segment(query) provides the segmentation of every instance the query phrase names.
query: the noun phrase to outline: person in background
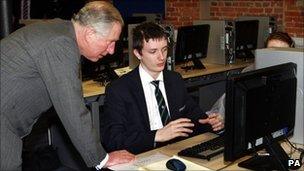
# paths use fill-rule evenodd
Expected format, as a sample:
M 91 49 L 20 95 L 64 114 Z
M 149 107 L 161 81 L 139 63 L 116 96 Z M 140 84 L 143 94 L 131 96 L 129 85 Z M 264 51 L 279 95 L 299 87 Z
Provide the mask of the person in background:
M 72 21 L 65 21 L 58 19 L 45 22 L 40 22 L 26 26 L 14 32 L 5 38 L 1 40 L 1 110 L 0 119 L 1 123 L 0 138 L 1 143 L 0 170 L 21 170 L 22 158 L 21 159 L 22 147 L 22 138 L 29 134 L 34 124 L 43 112 L 53 105 L 72 142 L 81 155 L 88 167 L 95 167 L 96 169 L 134 160 L 134 155 L 124 150 L 107 153 L 103 148 L 94 128 L 93 128 L 91 115 L 84 103 L 82 88 L 82 83 L 80 77 L 79 68 L 81 54 L 91 61 L 97 61 L 106 55 L 114 52 L 115 43 L 119 38 L 123 24 L 124 24 L 121 16 L 117 9 L 110 3 L 102 1 L 97 1 L 86 4 L 72 19 Z
M 268 48 L 294 48 L 295 46 L 294 42 L 290 36 L 285 32 L 277 31 L 279 32 L 274 32 L 269 35 L 265 42 L 265 47 Z M 208 113 L 216 113 L 222 115 L 224 118 L 225 112 L 225 92 L 214 104 L 211 109 Z M 248 66 L 242 70 L 242 73 L 250 71 L 255 70 L 255 65 L 253 64 Z
M 159 25 L 151 22 L 139 24 L 133 31 L 133 52 L 140 61 L 139 66 L 130 72 L 126 74 L 106 87 L 106 94 L 104 106 L 104 111 L 101 122 L 101 135 L 105 148 L 110 151 L 124 149 L 136 154 L 179 140 L 182 137 L 186 137 L 211 130 L 216 131 L 223 129 L 223 122 L 220 116 L 215 114 L 207 116 L 191 98 L 187 92 L 183 78 L 176 72 L 164 70 L 166 63 L 168 48 L 168 38 L 164 29 Z
M 269 35 L 266 41 L 265 46 L 265 47 L 270 48 L 274 47 L 278 47 L 281 48 L 279 47 L 287 48 L 289 47 L 294 48 L 295 46 L 294 42 L 291 37 L 290 37 L 288 33 L 284 32 L 277 31 L 279 32 L 275 32 Z

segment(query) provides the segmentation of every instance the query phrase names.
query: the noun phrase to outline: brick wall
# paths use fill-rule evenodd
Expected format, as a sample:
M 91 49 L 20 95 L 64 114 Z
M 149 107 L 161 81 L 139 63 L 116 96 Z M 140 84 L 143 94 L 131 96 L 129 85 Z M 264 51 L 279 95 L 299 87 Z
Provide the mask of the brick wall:
M 291 34 L 292 36 L 297 37 L 304 37 L 304 1 L 300 0 L 284 0 L 284 14 L 283 12 L 284 20 L 284 25 L 285 31 Z
M 304 4 L 303 0 L 209 0 L 210 4 L 210 19 L 233 19 L 239 16 L 245 15 L 250 16 L 271 16 L 275 17 L 278 25 L 279 29 L 288 32 L 291 36 L 298 37 L 304 37 L 303 26 L 304 28 Z M 166 22 L 172 24 L 177 27 L 184 25 L 191 25 L 193 20 L 199 19 L 200 13 L 200 2 L 205 0 L 166 0 Z
M 247 1 L 241 0 L 231 0 L 227 1 L 219 0 L 214 0 L 211 2 L 210 11 L 210 17 L 213 19 L 233 19 L 239 16 L 245 16 L 243 15 L 252 16 L 272 16 L 276 18 L 277 22 L 279 28 L 282 28 L 283 13 L 283 0 L 251 0 L 252 1 L 245 0 Z
M 165 22 L 172 24 L 176 27 L 187 25 L 192 25 L 193 20 L 198 20 L 200 15 L 199 0 L 166 0 L 166 7 Z

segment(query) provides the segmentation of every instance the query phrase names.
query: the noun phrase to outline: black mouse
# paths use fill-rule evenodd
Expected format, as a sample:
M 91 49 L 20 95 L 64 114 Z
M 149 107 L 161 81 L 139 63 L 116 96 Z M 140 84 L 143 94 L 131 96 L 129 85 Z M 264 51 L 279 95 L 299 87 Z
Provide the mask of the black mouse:
M 177 159 L 171 159 L 166 162 L 166 167 L 171 170 L 176 171 L 185 171 L 186 169 L 186 165 L 181 161 Z

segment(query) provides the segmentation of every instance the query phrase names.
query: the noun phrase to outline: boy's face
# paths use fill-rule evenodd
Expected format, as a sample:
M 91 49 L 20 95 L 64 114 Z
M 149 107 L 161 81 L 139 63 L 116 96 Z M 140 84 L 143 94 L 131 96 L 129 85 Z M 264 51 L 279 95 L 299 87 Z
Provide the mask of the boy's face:
M 167 40 L 164 36 L 164 38 L 158 39 L 149 39 L 148 42 L 144 41 L 143 49 L 141 54 L 136 50 L 134 50 L 134 53 L 140 61 L 142 66 L 153 78 L 157 78 L 157 77 L 161 71 L 165 68 L 168 48 Z

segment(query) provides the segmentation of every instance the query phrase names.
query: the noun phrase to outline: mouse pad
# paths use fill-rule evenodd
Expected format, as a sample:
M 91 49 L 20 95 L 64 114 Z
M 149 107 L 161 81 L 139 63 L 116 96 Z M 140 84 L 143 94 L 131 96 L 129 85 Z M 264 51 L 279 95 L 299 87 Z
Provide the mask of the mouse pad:
M 212 170 L 203 166 L 201 166 L 192 162 L 188 160 L 186 160 L 177 156 L 173 156 L 173 157 L 150 164 L 145 166 L 141 166 L 138 170 L 168 170 L 166 167 L 166 162 L 171 159 L 174 158 L 179 160 L 183 162 L 186 166 L 186 170 Z

